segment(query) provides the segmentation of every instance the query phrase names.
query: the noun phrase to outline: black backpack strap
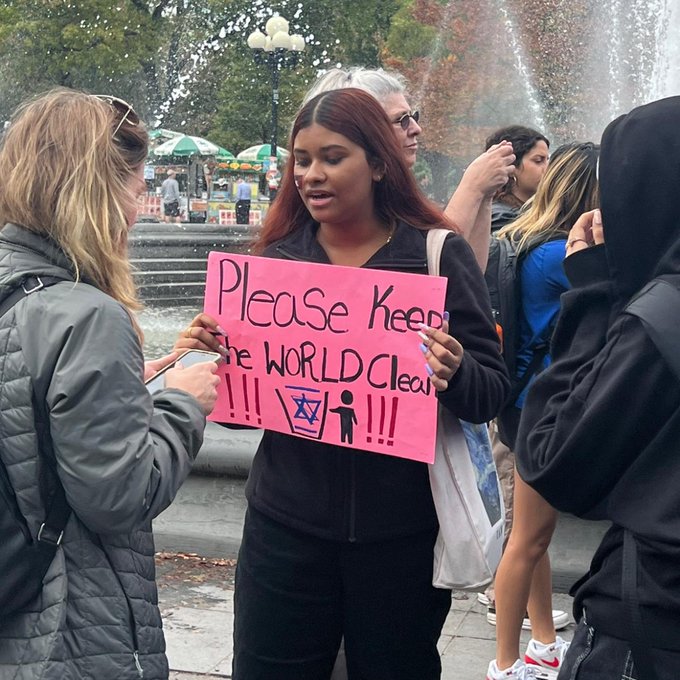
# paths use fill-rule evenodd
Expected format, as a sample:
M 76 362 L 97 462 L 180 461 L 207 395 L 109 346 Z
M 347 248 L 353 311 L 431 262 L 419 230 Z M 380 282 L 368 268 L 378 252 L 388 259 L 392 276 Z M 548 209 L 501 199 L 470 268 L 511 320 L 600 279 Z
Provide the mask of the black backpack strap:
M 549 343 L 544 343 L 535 347 L 531 361 L 520 379 L 513 386 L 506 400 L 506 404 L 510 405 L 514 405 L 519 397 L 526 387 L 533 376 L 540 373 L 542 364 L 549 351 Z
M 629 628 L 629 641 L 638 680 L 658 680 L 650 650 L 649 640 L 644 624 L 638 596 L 638 559 L 635 538 L 629 530 L 624 529 L 622 564 L 622 600 Z
M 506 401 L 507 405 L 513 406 L 528 384 L 532 377 L 541 372 L 543 362 L 550 349 L 550 338 L 553 336 L 554 320 L 548 329 L 548 339 L 532 348 L 533 352 L 532 358 L 526 370 L 518 382 L 514 384 Z M 521 317 L 521 290 L 520 285 L 522 268 L 527 257 L 537 248 L 549 242 L 557 240 L 565 240 L 566 234 L 559 232 L 546 237 L 545 235 L 536 237 L 529 241 L 521 251 L 516 251 L 516 294 L 519 313 Z M 516 356 L 512 365 L 516 366 Z M 516 332 L 519 337 L 519 324 Z
M 52 472 L 56 481 L 51 499 L 48 503 L 45 519 L 39 530 L 37 538 L 37 548 L 48 557 L 53 555 L 57 547 L 61 542 L 64 530 L 70 514 L 70 509 L 67 503 L 64 490 L 59 480 L 56 469 L 56 462 L 53 457 L 47 417 L 41 404 L 35 399 L 36 414 L 38 418 L 36 422 L 38 433 L 40 450 Z M 7 313 L 12 307 L 22 299 L 42 289 L 68 279 L 51 276 L 42 276 L 32 275 L 25 278 L 21 284 L 0 303 L 0 317 Z
M 655 279 L 645 286 L 635 298 L 626 307 L 625 312 L 640 318 L 648 334 L 665 360 L 680 379 L 680 353 L 677 341 L 678 337 L 678 323 L 680 319 L 680 291 L 670 283 L 662 279 Z
M 677 334 L 678 321 L 680 314 L 680 291 L 670 283 L 662 279 L 655 279 L 645 286 L 627 306 L 624 311 L 639 318 L 649 336 L 664 359 L 680 380 L 680 355 L 678 351 Z M 650 646 L 643 620 L 638 595 L 638 554 L 635 536 L 628 530 L 624 528 L 624 537 L 622 563 L 622 597 L 630 631 L 629 640 L 637 673 L 640 680 L 654 680 L 658 678 L 650 652 Z
M 6 313 L 17 303 L 23 298 L 33 293 L 67 279 L 50 276 L 34 276 L 32 275 L 25 278 L 20 285 L 9 294 L 0 304 L 0 317 Z

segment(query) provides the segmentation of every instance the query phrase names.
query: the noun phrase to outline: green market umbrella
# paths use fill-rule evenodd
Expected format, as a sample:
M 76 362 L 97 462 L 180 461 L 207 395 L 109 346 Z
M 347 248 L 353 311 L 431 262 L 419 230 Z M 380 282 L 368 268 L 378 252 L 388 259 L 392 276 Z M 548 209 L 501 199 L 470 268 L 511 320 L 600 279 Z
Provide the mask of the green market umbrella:
M 249 147 L 237 154 L 237 159 L 251 161 L 261 161 L 268 160 L 271 155 L 271 148 L 270 144 L 260 144 Z M 287 160 L 290 154 L 286 149 L 277 146 L 277 157 L 278 161 L 283 162 Z
M 216 158 L 224 160 L 233 159 L 235 159 L 235 157 L 231 152 L 226 149 L 222 147 L 218 147 L 219 149 L 216 155 Z
M 203 138 L 189 135 L 183 135 L 178 137 L 174 137 L 152 149 L 155 156 L 214 156 L 223 159 L 234 158 L 233 154 L 227 150 Z
M 156 128 L 148 131 L 150 139 L 155 141 L 158 140 L 166 140 L 171 139 L 177 137 L 183 136 L 183 133 L 163 128 Z

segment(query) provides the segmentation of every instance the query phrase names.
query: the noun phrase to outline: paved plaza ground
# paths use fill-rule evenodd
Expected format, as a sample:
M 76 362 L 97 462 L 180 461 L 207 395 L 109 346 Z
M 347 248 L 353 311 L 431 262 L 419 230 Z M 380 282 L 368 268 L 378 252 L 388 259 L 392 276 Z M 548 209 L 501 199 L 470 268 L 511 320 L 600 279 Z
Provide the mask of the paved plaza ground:
M 173 680 L 194 680 L 210 678 L 229 678 L 231 673 L 233 612 L 233 579 L 245 508 L 243 489 L 245 481 L 242 477 L 192 475 L 181 489 L 174 503 L 155 522 L 160 601 Z M 439 643 L 443 667 L 442 680 L 483 680 L 488 662 L 494 655 L 495 628 L 486 622 L 485 611 L 474 594 L 454 593 L 451 609 Z M 554 607 L 571 612 L 571 598 L 564 593 L 572 582 L 586 570 L 593 551 L 606 527 L 605 523 L 589 523 L 562 515 L 550 550 L 554 571 Z M 573 623 L 561 635 L 570 640 L 574 629 Z M 525 632 L 522 637 L 524 645 L 529 640 L 529 634 Z

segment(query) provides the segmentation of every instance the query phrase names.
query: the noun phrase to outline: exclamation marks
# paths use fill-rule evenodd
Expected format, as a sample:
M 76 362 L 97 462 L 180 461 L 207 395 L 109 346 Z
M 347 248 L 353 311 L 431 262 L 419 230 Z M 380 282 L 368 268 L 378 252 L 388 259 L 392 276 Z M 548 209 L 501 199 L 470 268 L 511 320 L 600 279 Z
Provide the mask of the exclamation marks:
M 254 399 L 255 414 L 258 426 L 262 424 L 260 401 L 259 379 L 254 377 L 253 386 L 249 389 L 246 373 L 242 377 L 242 388 L 246 421 L 250 421 L 251 417 L 250 407 L 251 401 L 251 395 Z
M 396 396 L 392 398 L 391 413 L 389 429 L 388 434 L 387 446 L 393 446 L 394 442 L 394 436 L 396 424 L 396 420 L 398 407 L 398 399 Z
M 367 397 L 367 442 L 370 443 L 372 442 L 372 398 L 370 394 Z
M 384 442 L 383 431 L 384 433 L 385 413 L 385 404 L 386 406 L 385 397 L 381 394 L 380 401 L 380 412 L 379 431 L 378 444 L 383 444 Z
M 245 374 L 242 377 L 242 382 L 244 402 L 245 412 L 245 416 L 246 420 L 250 421 L 250 411 L 247 378 Z
M 253 399 L 255 409 L 254 420 L 256 420 L 258 425 L 262 424 L 259 378 L 254 378 L 253 385 L 249 387 L 246 374 L 241 376 L 241 383 L 244 409 L 245 411 L 245 420 L 250 421 L 251 417 L 250 406 Z M 235 401 L 234 388 L 232 381 L 232 376 L 226 372 L 225 379 L 228 399 L 229 417 L 235 418 L 237 406 Z
M 230 417 L 234 418 L 235 414 L 234 400 L 231 381 L 231 377 L 227 372 L 226 377 L 226 383 L 229 401 Z
M 389 408 L 385 397 L 381 395 L 378 423 L 378 434 L 377 443 L 393 447 L 398 407 L 398 397 L 392 397 Z M 372 443 L 374 434 L 373 411 L 373 404 L 371 395 L 367 395 L 367 442 Z M 387 437 L 385 437 L 385 425 L 388 421 Z
M 255 402 L 255 407 L 257 418 L 258 425 L 262 424 L 260 405 L 259 378 L 254 378 Z

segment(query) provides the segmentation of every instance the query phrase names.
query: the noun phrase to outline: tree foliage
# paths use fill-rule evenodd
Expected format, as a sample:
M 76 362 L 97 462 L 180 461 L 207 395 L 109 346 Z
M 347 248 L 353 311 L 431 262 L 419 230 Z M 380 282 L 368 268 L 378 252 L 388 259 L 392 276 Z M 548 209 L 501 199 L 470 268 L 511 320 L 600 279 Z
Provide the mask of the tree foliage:
M 146 120 L 195 134 L 210 134 L 228 148 L 237 150 L 254 143 L 268 141 L 271 111 L 271 74 L 265 65 L 256 63 L 245 39 L 256 26 L 263 28 L 267 18 L 275 11 L 290 19 L 290 30 L 308 36 L 308 48 L 295 68 L 281 70 L 280 84 L 279 135 L 282 141 L 306 88 L 322 68 L 340 63 L 378 66 L 381 50 L 399 0 L 315 0 L 309 3 L 275 0 L 266 6 L 262 0 L 115 0 L 5 0 L 0 9 L 0 92 L 0 120 L 7 119 L 14 107 L 28 95 L 59 85 L 114 94 L 129 100 Z
M 281 70 L 278 141 L 285 144 L 289 127 L 306 89 L 321 69 L 337 65 L 392 66 L 410 80 L 412 105 L 423 112 L 422 147 L 432 173 L 433 192 L 443 201 L 467 163 L 481 151 L 485 137 L 497 127 L 517 122 L 542 129 L 555 141 L 589 137 L 596 140 L 605 121 L 647 98 L 669 13 L 657 16 L 658 3 L 631 2 L 629 10 L 611 0 L 339 0 L 216 0 L 3 0 L 0 4 L 0 121 L 5 120 L 23 98 L 57 84 L 117 95 L 130 101 L 147 122 L 206 136 L 235 152 L 251 144 L 269 141 L 271 112 L 271 72 L 256 60 L 246 44 L 247 35 L 276 11 L 290 20 L 290 30 L 307 36 L 307 49 L 296 66 Z M 607 15 L 618 6 L 617 17 Z
M 0 10 L 0 63 L 4 63 L 0 100 L 1 112 L 5 116 L 24 96 L 58 85 L 104 91 L 112 91 L 112 83 L 119 81 L 125 84 L 127 90 L 132 88 L 141 65 L 153 55 L 158 47 L 151 12 L 133 2 L 125 2 L 113 9 L 107 0 L 82 0 L 78 2 L 67 0 L 7 0 Z

